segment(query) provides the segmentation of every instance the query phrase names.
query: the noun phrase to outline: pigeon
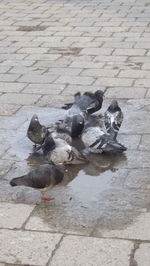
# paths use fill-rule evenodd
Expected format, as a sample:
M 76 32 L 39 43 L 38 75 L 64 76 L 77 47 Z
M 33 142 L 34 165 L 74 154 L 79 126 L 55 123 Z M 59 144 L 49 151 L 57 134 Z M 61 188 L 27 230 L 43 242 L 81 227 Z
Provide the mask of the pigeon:
M 55 122 L 55 123 L 51 125 L 52 126 L 48 128 L 50 128 L 50 132 L 53 138 L 54 139 L 55 139 L 59 138 L 64 140 L 69 144 L 73 143 L 72 142 L 72 136 L 71 138 L 69 128 L 65 123 L 59 122 Z
M 71 107 L 75 105 L 79 107 L 81 111 L 86 112 L 89 114 L 91 114 L 101 109 L 103 101 L 103 98 L 104 92 L 100 90 L 98 90 L 94 93 L 90 92 L 85 92 L 82 96 L 80 92 L 79 92 L 74 95 L 74 99 L 75 99 L 74 103 L 66 104 L 66 108 L 65 107 L 65 106 L 62 108 L 67 109 L 68 109 L 67 107 L 71 108 Z
M 50 134 L 45 140 L 44 144 L 41 147 L 43 151 L 44 154 L 49 162 L 53 161 L 52 162 L 57 165 L 60 164 L 81 164 L 87 162 L 87 161 L 86 157 L 81 154 L 77 149 L 73 147 L 64 140 L 59 138 L 55 138 L 55 140 Z
M 33 115 L 33 116 L 30 122 L 27 132 L 27 136 L 31 141 L 35 143 L 35 148 L 37 144 L 41 145 L 44 141 L 46 137 L 47 135 L 48 137 L 49 132 L 47 128 L 43 125 L 40 124 L 39 120 L 37 115 Z
M 117 101 L 115 100 L 113 100 L 107 110 L 104 115 L 104 121 L 107 132 L 111 135 L 112 139 L 116 139 L 118 132 L 123 120 L 123 113 L 120 108 Z
M 81 134 L 84 127 L 85 119 L 84 115 L 81 111 L 79 114 L 72 115 L 71 113 L 72 112 L 68 113 L 64 121 L 63 122 L 67 127 L 70 133 L 71 137 L 77 137 Z
M 13 186 L 25 186 L 34 188 L 40 190 L 42 194 L 42 199 L 49 200 L 50 200 L 54 199 L 46 195 L 44 195 L 44 193 L 53 187 L 58 184 L 63 180 L 64 174 L 64 168 L 61 168 L 52 164 L 45 164 L 31 171 L 27 174 L 19 177 L 14 178 L 10 181 L 10 185 Z
M 74 99 L 75 99 L 74 103 L 67 105 L 70 107 L 67 111 L 66 118 L 65 116 L 64 123 L 66 123 L 70 129 L 71 135 L 73 137 L 78 137 L 82 133 L 84 126 L 85 123 L 89 115 L 97 111 L 101 108 L 103 100 L 103 96 L 104 92 L 100 90 L 97 90 L 95 93 L 87 92 L 85 92 L 82 96 L 80 92 L 79 92 L 74 95 Z
M 89 123 L 88 123 L 85 128 L 81 136 L 81 139 L 84 144 L 84 146 L 87 148 L 84 150 L 84 154 L 92 153 L 104 153 L 102 152 L 109 153 L 121 153 L 125 151 L 126 151 L 126 147 L 111 138 L 110 134 L 106 133 L 103 128 L 102 128 L 98 125 L 92 125 Z

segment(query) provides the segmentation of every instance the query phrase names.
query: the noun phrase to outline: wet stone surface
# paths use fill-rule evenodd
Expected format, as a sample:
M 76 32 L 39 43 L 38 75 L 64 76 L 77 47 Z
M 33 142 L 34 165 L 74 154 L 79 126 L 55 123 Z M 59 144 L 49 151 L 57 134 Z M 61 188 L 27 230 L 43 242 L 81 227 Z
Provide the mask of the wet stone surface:
M 124 121 L 118 139 L 120 142 L 127 146 L 128 150 L 124 154 L 115 156 L 101 155 L 90 155 L 88 164 L 82 165 L 67 166 L 68 171 L 65 175 L 64 180 L 57 187 L 46 193 L 56 199 L 50 202 L 41 201 L 40 196 L 40 192 L 31 188 L 23 187 L 11 187 L 8 182 L 14 177 L 20 176 L 46 162 L 42 154 L 33 155 L 32 150 L 33 144 L 26 138 L 26 132 L 31 118 L 33 114 L 37 113 L 41 122 L 46 125 L 61 118 L 65 115 L 65 111 L 57 108 L 24 107 L 11 117 L 10 130 L 1 129 L 1 137 L 4 147 L 6 144 L 7 152 L 2 153 L 0 163 L 2 170 L 0 182 L 1 187 L 0 194 L 0 198 L 2 202 L 11 202 L 27 204 L 38 204 L 24 227 L 28 230 L 37 230 L 73 234 L 101 236 L 104 231 L 111 230 L 122 229 L 131 224 L 137 216 L 145 210 L 149 211 L 149 190 L 150 182 L 149 175 L 150 171 L 149 164 L 150 158 L 149 151 L 144 149 L 140 149 L 143 142 L 142 129 L 149 137 L 149 125 L 142 120 L 149 122 L 149 110 L 142 110 L 147 102 L 130 101 L 119 101 L 124 113 Z M 110 100 L 105 100 L 102 111 L 102 114 L 106 109 Z M 73 143 L 81 148 L 78 139 Z M 14 126 L 18 126 L 16 130 Z

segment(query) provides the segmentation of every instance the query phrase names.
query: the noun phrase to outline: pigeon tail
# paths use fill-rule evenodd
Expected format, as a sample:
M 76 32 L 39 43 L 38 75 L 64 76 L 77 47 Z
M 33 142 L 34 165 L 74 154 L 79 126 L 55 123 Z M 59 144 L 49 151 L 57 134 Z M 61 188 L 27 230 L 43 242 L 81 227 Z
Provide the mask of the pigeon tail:
M 24 181 L 24 177 L 26 176 L 19 176 L 21 177 L 14 178 L 10 181 L 10 185 L 13 186 L 20 186 L 25 185 L 23 186 L 28 186 L 27 182 L 26 181 L 25 179 Z
M 127 148 L 123 145 L 115 141 L 107 143 L 106 147 L 102 150 L 105 152 L 116 153 L 121 153 L 127 150 Z

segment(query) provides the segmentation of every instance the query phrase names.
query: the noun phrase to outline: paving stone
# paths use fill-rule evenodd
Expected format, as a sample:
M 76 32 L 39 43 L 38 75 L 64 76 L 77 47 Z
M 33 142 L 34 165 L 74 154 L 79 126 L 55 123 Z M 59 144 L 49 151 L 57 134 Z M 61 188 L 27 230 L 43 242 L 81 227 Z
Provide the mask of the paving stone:
M 33 94 L 35 95 L 24 94 L 8 93 L 7 94 L 3 94 L 0 98 L 0 103 L 5 103 L 10 104 L 8 103 L 12 104 L 25 105 L 35 104 L 37 101 L 37 100 L 42 96 L 38 95 Z
M 103 55 L 99 56 L 100 55 L 96 56 L 94 60 L 92 61 L 96 63 L 103 62 L 124 62 L 128 59 L 127 58 L 126 56 L 107 56 Z
M 78 75 L 82 70 L 82 68 L 66 68 L 60 67 L 62 68 L 56 67 L 58 68 L 49 68 L 49 69 L 46 74 L 51 75 L 69 75 L 67 76 Z
M 150 63 L 144 63 L 142 67 L 142 69 L 150 70 Z M 150 48 L 150 45 L 149 46 Z
M 33 210 L 34 208 L 34 206 L 22 204 L 18 204 L 4 203 L 0 203 L 1 212 L 0 217 L 0 228 L 5 228 L 14 229 L 18 228 L 18 229 L 22 227 L 22 226 L 25 222 Z M 21 212 L 21 217 L 20 215 Z M 18 218 L 19 216 L 19 220 Z
M 149 88 L 150 86 L 150 79 L 136 79 L 135 84 L 135 86 L 139 86 Z
M 0 260 L 9 263 L 17 265 L 18 263 L 21 264 L 37 265 L 42 266 L 40 265 L 46 266 L 50 257 L 56 246 L 60 240 L 61 236 L 60 234 L 55 234 L 36 232 L 24 231 L 26 232 L 20 231 L 4 230 L 0 230 L 0 250 L 1 248 Z M 39 254 L 39 249 L 40 251 L 40 257 Z
M 119 86 L 120 87 L 116 87 L 108 88 L 108 89 L 106 93 L 106 97 L 111 98 L 118 98 L 123 99 L 130 98 L 132 99 L 137 98 L 141 98 L 145 96 L 146 91 L 147 90 L 141 87 L 121 87 Z M 123 85 L 123 81 L 122 84 L 121 86 Z
M 104 64 L 105 63 L 98 62 L 100 63 L 96 63 L 89 61 L 83 61 L 77 62 L 79 61 L 76 61 L 72 62 L 69 66 L 69 67 L 74 68 L 74 67 L 77 68 L 75 67 L 79 68 L 77 67 L 85 68 L 89 68 L 90 69 L 95 68 L 99 69 L 103 68 Z
M 43 67 L 39 68 L 31 67 L 27 66 L 29 67 L 24 66 L 18 67 L 20 66 L 16 66 L 12 68 L 11 69 L 9 72 L 10 73 L 25 74 L 34 74 L 32 75 L 36 74 L 40 74 L 44 73 L 47 69 L 48 68 L 41 68 Z
M 113 48 L 132 48 L 134 44 L 134 42 L 125 42 L 119 41 L 121 42 L 114 42 L 116 41 L 108 42 L 108 41 L 104 43 L 103 47 L 110 48 L 108 47 Z
M 141 55 L 141 56 L 145 54 L 146 52 L 146 50 L 144 49 L 137 49 L 134 48 L 130 49 L 115 49 L 115 52 L 114 50 L 113 55 L 126 55 L 130 56 L 139 55 L 137 56 Z
M 12 66 L 10 67 L 15 66 L 21 66 L 19 65 L 26 66 L 31 66 L 37 61 L 29 60 L 25 60 L 25 58 L 22 62 L 22 60 L 7 60 L 3 61 L 2 65 L 7 66 Z
M 79 75 L 83 76 L 87 76 L 102 77 L 113 77 L 117 75 L 119 71 L 120 70 L 113 70 L 97 69 L 86 69 L 88 70 L 83 70 L 81 74 Z
M 134 259 L 136 262 L 138 266 L 149 266 L 150 260 L 150 254 L 149 252 L 150 248 L 150 244 L 148 243 L 142 243 L 142 245 L 141 243 L 139 247 L 135 252 Z
M 146 96 L 146 98 L 150 98 L 150 90 L 148 89 Z
M 117 86 L 118 87 L 122 86 L 126 87 L 128 86 L 132 86 L 133 82 L 133 79 L 117 78 L 113 77 L 115 78 L 110 78 L 100 77 L 102 78 L 98 78 L 94 84 L 94 85 L 105 86 L 113 87 Z
M 150 135 L 143 135 L 141 141 L 139 148 L 141 150 L 150 150 L 150 145 L 149 138 L 150 140 Z
M 136 150 L 138 148 L 141 138 L 141 136 L 139 135 L 131 135 L 127 134 L 129 135 L 118 134 L 117 139 L 118 141 L 124 145 L 128 149 Z
M 129 149 L 126 153 L 126 160 L 119 163 L 118 167 L 125 168 L 140 168 L 149 167 L 148 161 L 150 156 L 149 157 L 149 152 L 147 151 L 134 151 L 134 157 L 131 155 L 133 155 L 133 151 L 129 151 Z
M 11 68 L 8 66 L 0 66 L 0 74 L 5 74 L 3 73 L 9 72 L 7 71 Z
M 10 160 L 6 161 L 0 160 L 0 175 L 1 173 L 0 178 L 1 178 L 5 175 L 6 175 L 8 171 L 9 171 L 12 166 L 13 162 L 9 161 Z M 4 141 L 3 136 L 2 138 L 2 134 L 0 137 L 1 143 Z
M 41 84 L 34 83 L 27 85 L 27 86 L 23 91 L 23 93 L 38 94 L 47 94 L 56 95 L 60 93 L 65 89 L 65 88 L 64 84 L 60 85 L 62 84 L 57 85 L 59 84 L 43 84 L 45 83 Z
M 61 83 L 66 84 L 66 83 L 74 85 L 76 84 L 79 85 L 90 85 L 94 82 L 94 78 L 85 76 L 86 77 L 76 76 L 60 76 L 59 78 L 55 80 L 55 83 L 59 83 L 57 84 Z
M 149 71 L 137 70 L 123 70 L 119 73 L 119 77 L 135 78 L 147 78 L 148 80 L 149 76 Z
M 37 103 L 38 106 L 44 106 L 42 107 L 46 106 L 51 107 L 49 106 L 53 107 L 57 107 L 55 108 L 62 107 L 65 103 L 69 103 L 72 102 L 73 99 L 72 98 L 70 95 L 66 95 L 64 100 L 64 96 L 62 95 L 56 95 L 52 97 L 52 95 L 44 95 Z
M 48 51 L 48 49 L 47 48 L 39 47 L 31 47 L 33 48 L 29 47 L 24 48 L 18 49 L 17 53 L 24 54 L 34 54 L 32 55 L 37 54 L 41 54 L 49 52 Z
M 133 239 L 150 240 L 150 234 L 149 230 L 150 222 L 150 214 L 148 213 L 141 213 L 141 215 L 140 215 L 134 219 L 130 225 L 126 226 L 126 228 L 122 228 L 122 230 L 116 230 L 106 231 L 101 234 L 105 237 L 113 237 L 122 238 Z
M 22 81 L 20 82 L 33 83 L 50 83 L 54 81 L 59 77 L 55 75 L 48 75 L 42 74 L 44 75 L 40 74 L 42 75 L 30 74 L 26 74 L 24 75 L 19 78 L 19 82 Z
M 91 55 L 111 55 L 111 54 L 113 50 L 114 49 L 107 48 L 103 49 L 105 48 L 86 48 L 82 49 L 82 50 L 80 54 Z
M 26 59 L 29 60 L 55 60 L 59 58 L 60 56 L 60 54 L 55 54 L 57 53 L 53 54 L 48 54 L 44 53 L 46 54 L 32 54 L 27 56 Z M 19 53 L 18 55 L 20 55 Z
M 84 237 L 76 236 L 66 236 L 63 240 L 60 245 L 59 250 L 57 250 L 50 263 L 49 266 L 57 266 L 61 264 L 66 266 L 81 265 L 85 265 L 89 266 L 96 265 L 103 265 L 118 266 L 122 265 L 126 266 L 129 265 L 129 258 L 132 247 L 133 249 L 133 244 L 128 241 L 123 241 L 112 239 L 114 240 L 106 239 L 100 239 Z
M 12 82 L 14 83 L 10 82 L 1 82 L 0 85 L 0 92 L 20 92 L 26 85 L 26 83 L 20 83 Z
M 149 178 L 150 170 L 149 168 L 147 169 L 134 169 L 130 170 L 129 174 L 128 174 L 124 183 L 124 186 L 132 189 L 138 189 L 142 188 L 143 190 L 145 189 L 149 190 L 150 186 L 150 180 Z
M 15 113 L 16 113 L 16 112 L 20 107 L 20 105 L 5 104 L 1 104 L 0 107 L 0 116 L 6 115 L 5 116 L 11 115 Z
M 16 81 L 18 79 L 20 75 L 14 74 L 0 74 L 0 80 L 3 82 L 9 82 Z

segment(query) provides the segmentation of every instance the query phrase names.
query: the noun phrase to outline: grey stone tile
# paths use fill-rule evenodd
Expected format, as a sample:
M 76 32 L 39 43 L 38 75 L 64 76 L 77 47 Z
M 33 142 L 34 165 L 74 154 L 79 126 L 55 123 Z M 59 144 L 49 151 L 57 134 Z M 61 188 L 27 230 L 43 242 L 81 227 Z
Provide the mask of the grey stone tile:
M 146 240 L 150 240 L 150 233 L 149 229 L 150 223 L 150 214 L 148 213 L 141 213 L 141 215 L 140 215 L 135 218 L 134 219 L 131 224 L 130 224 L 124 228 L 123 228 L 120 230 L 115 230 L 105 231 L 101 234 L 105 237 L 115 237 L 120 238 L 135 239 Z
M 34 95 L 36 94 L 31 95 L 22 93 L 23 94 L 10 93 L 6 93 L 8 94 L 3 94 L 0 98 L 0 103 L 6 103 L 22 105 L 29 105 L 34 104 L 38 101 L 37 100 L 42 96 L 38 94 Z
M 40 84 L 34 83 L 36 84 L 29 84 L 23 91 L 23 93 L 38 94 L 44 95 L 42 94 L 48 95 L 46 94 L 56 95 L 60 93 L 65 87 L 63 83 L 63 85 L 59 84 L 60 85 L 54 84 Z
M 67 95 L 65 97 L 62 95 L 58 95 L 58 96 L 56 95 L 52 97 L 52 95 L 45 95 L 37 102 L 37 106 L 50 107 L 54 107 L 58 108 L 63 106 L 65 103 L 69 103 L 72 102 L 73 98 L 71 97 L 73 96 Z
M 120 87 L 113 87 L 108 89 L 106 93 L 106 97 L 111 98 L 130 99 L 129 98 L 133 99 L 134 98 L 144 98 L 146 91 L 147 90 L 142 87 L 122 87 L 118 86 Z
M 149 164 L 150 156 L 149 152 L 145 151 L 134 151 L 134 155 L 132 150 L 128 150 L 125 152 L 126 160 L 122 161 L 118 164 L 118 167 L 123 168 L 140 168 L 149 167 Z
M 131 135 L 127 134 L 129 135 L 118 134 L 117 139 L 119 142 L 129 149 L 136 150 L 138 147 L 140 142 L 141 136 L 139 135 Z
M 9 170 L 12 166 L 13 162 L 9 161 L 0 160 L 0 178 L 2 178 Z
M 139 148 L 141 150 L 150 150 L 150 135 L 143 135 L 141 141 Z
M 25 222 L 33 210 L 34 208 L 34 206 L 22 204 L 1 203 L 0 203 L 1 214 L 0 215 L 0 228 L 5 228 L 14 229 L 18 228 L 18 229 L 22 227 L 22 226 Z M 21 212 L 21 216 L 20 214 Z M 19 216 L 19 220 L 18 218 Z
M 150 244 L 148 243 L 142 243 L 136 251 L 135 254 L 134 259 L 136 262 L 138 266 L 149 266 L 150 262 L 150 254 L 149 252 L 150 248 Z
M 2 115 L 7 116 L 8 116 L 13 114 L 17 112 L 16 111 L 21 107 L 20 105 L 10 104 L 1 104 L 0 107 L 0 116 L 4 116 Z
M 51 255 L 59 241 L 62 235 L 58 234 L 42 233 L 41 232 L 19 231 L 6 230 L 2 229 L 4 230 L 0 230 L 0 250 L 1 248 L 0 260 L 9 263 L 17 265 L 18 263 L 21 264 L 37 265 L 42 266 L 40 265 L 46 266 Z
M 7 82 L 3 83 L 5 82 L 1 82 L 0 85 L 0 92 L 7 92 L 5 93 L 12 92 L 20 92 L 26 85 L 25 83 Z
M 150 173 L 150 169 L 148 168 L 146 169 L 131 169 L 124 183 L 124 186 L 128 188 L 135 189 L 139 189 L 148 190 L 150 187 L 150 178 L 149 180 Z
M 129 265 L 129 257 L 132 247 L 133 249 L 133 245 L 131 242 L 118 240 L 89 238 L 85 237 L 75 236 L 68 236 L 63 239 L 60 246 L 58 251 L 57 250 L 50 263 L 49 266 L 56 266 L 60 265 L 67 266 L 84 265 L 88 266 L 97 265 L 101 265 L 105 266 L 107 265 L 114 266 L 118 266 L 122 265 L 127 266 Z

